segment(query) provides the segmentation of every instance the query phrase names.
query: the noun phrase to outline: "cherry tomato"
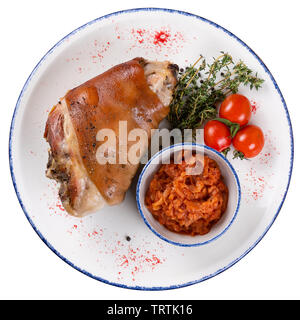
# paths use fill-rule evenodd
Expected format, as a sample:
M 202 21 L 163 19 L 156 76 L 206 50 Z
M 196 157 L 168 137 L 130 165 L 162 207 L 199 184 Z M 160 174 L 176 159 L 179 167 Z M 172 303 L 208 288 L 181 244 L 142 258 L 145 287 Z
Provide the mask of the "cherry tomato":
M 216 120 L 211 120 L 206 123 L 206 124 L 204 128 L 204 140 L 206 145 L 220 152 L 221 152 L 227 148 L 231 145 L 231 136 L 229 128 L 224 124 Z
M 258 126 L 252 125 L 248 125 L 241 129 L 240 129 L 233 139 L 233 145 L 237 151 L 240 151 L 247 158 L 252 158 L 256 156 L 260 153 L 264 146 L 264 135 L 262 131 Z
M 251 105 L 249 101 L 245 96 L 238 94 L 233 94 L 225 98 L 220 107 L 219 114 L 220 118 L 223 118 L 235 123 L 237 123 L 241 126 L 243 126 L 247 124 L 250 120 L 251 116 Z

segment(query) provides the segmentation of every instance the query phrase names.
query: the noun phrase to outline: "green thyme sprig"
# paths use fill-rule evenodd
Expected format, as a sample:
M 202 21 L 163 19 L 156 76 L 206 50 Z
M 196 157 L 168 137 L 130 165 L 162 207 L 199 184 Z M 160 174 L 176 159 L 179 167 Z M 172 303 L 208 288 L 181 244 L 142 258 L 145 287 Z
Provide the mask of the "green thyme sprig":
M 253 74 L 252 70 L 246 66 L 244 62 L 240 61 L 235 64 L 231 56 L 227 53 L 221 52 L 220 56 L 214 60 L 212 64 L 207 63 L 203 56 L 200 56 L 198 60 L 192 65 L 180 70 L 178 83 L 175 89 L 170 107 L 170 112 L 168 118 L 173 128 L 186 129 L 192 129 L 199 128 L 205 121 L 216 118 L 217 113 L 216 107 L 218 102 L 222 101 L 229 94 L 237 93 L 241 84 L 257 90 L 262 86 L 264 80 L 259 78 L 257 74 Z

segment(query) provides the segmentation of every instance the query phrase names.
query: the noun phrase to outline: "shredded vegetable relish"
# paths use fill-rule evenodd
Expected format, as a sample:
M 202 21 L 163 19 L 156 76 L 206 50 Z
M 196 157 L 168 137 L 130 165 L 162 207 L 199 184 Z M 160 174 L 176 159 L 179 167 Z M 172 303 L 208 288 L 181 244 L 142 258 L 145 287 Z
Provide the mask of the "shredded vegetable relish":
M 227 208 L 228 196 L 228 189 L 223 180 L 218 164 L 207 156 L 204 156 L 204 164 L 202 174 L 190 175 L 187 169 L 197 160 L 191 161 L 183 158 L 181 164 L 176 164 L 173 159 L 170 164 L 163 164 L 153 178 L 146 193 L 145 203 L 152 214 L 158 221 L 168 229 L 174 232 L 192 235 L 202 235 L 206 234 L 211 230 L 212 226 L 218 222 Z M 193 153 L 192 157 L 196 157 Z

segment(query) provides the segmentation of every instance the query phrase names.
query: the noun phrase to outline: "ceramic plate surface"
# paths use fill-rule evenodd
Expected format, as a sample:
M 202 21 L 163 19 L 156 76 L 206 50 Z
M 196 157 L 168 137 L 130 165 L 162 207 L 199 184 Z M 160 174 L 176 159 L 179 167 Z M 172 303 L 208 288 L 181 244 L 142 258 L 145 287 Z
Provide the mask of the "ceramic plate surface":
M 97 19 L 79 28 L 60 41 L 42 58 L 29 77 L 21 93 L 16 106 L 11 127 L 9 149 L 12 178 L 21 206 L 34 229 L 51 250 L 73 267 L 91 277 L 110 284 L 128 288 L 149 290 L 172 289 L 197 283 L 215 276 L 230 267 L 248 253 L 263 237 L 277 217 L 286 195 L 290 180 L 293 162 L 293 140 L 291 124 L 283 97 L 271 73 L 255 53 L 244 43 L 233 34 L 214 23 L 203 18 L 187 13 L 163 9 L 136 9 L 116 13 Z M 266 139 L 264 150 L 258 157 L 250 161 L 231 160 L 232 154 L 227 156 L 239 177 L 242 195 L 239 212 L 230 229 L 219 238 L 203 246 L 189 248 L 172 245 L 160 239 L 149 230 L 138 211 L 135 198 L 137 177 L 128 192 L 125 201 L 118 206 L 104 209 L 100 212 L 81 219 L 69 216 L 63 209 L 57 194 L 57 185 L 45 177 L 48 146 L 43 137 L 43 133 L 47 116 L 52 106 L 69 90 L 115 65 L 139 56 L 149 59 L 169 60 L 183 67 L 195 61 L 201 53 L 207 58 L 217 57 L 221 51 L 228 51 L 235 60 L 242 59 L 265 80 L 263 88 L 257 92 L 243 88 L 239 91 L 250 99 L 253 110 L 252 122 L 263 128 Z

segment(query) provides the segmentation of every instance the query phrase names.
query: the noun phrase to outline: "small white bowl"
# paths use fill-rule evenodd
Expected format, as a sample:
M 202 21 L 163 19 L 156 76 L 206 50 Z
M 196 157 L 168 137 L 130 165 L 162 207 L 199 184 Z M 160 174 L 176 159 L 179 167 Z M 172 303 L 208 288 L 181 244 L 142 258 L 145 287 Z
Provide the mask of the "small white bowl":
M 240 183 L 236 172 L 230 163 L 222 154 L 207 146 L 193 143 L 186 143 L 173 145 L 162 150 L 152 157 L 144 167 L 139 177 L 136 193 L 136 197 L 138 209 L 144 221 L 151 231 L 160 238 L 172 244 L 180 246 L 189 247 L 204 245 L 218 238 L 226 232 L 232 224 L 235 219 L 239 209 L 241 196 L 241 192 Z M 150 183 L 156 173 L 160 167 L 162 162 L 183 149 L 188 150 L 204 151 L 204 154 L 217 162 L 229 191 L 228 205 L 226 211 L 221 218 L 212 228 L 210 232 L 204 235 L 191 236 L 172 232 L 159 223 L 153 216 L 146 206 L 144 199 Z

